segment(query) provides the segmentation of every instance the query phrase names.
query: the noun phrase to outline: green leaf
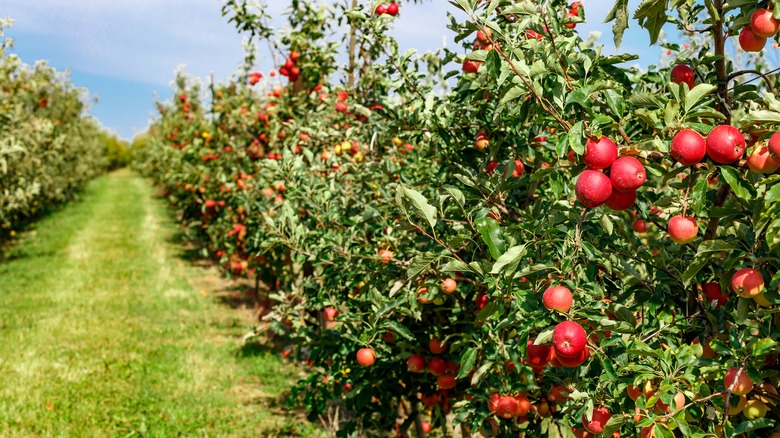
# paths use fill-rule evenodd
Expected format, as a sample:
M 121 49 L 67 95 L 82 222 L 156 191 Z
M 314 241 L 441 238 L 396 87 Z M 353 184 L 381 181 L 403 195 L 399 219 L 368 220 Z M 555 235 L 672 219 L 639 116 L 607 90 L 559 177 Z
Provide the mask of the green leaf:
M 461 208 L 465 205 L 465 197 L 460 189 L 452 186 L 444 186 L 443 188 L 448 192 L 450 196 L 454 199 Z
M 615 432 L 619 430 L 627 421 L 627 417 L 622 415 L 618 416 L 619 415 L 613 415 L 608 421 L 604 427 L 603 436 L 611 436 Z
M 478 384 L 485 372 L 493 366 L 493 362 L 492 361 L 488 361 L 483 364 L 483 365 L 479 367 L 472 377 L 471 382 L 471 386 L 475 386 Z
M 568 138 L 569 146 L 579 155 L 583 155 L 585 151 L 584 125 L 582 121 L 577 121 L 572 127 L 568 134 Z
M 507 276 L 511 276 L 517 268 L 520 260 L 523 256 L 525 254 L 527 245 L 523 244 L 523 245 L 514 246 L 508 249 L 505 253 L 500 256 L 494 264 L 491 270 L 490 274 L 498 274 L 503 273 Z
M 475 224 L 484 242 L 488 245 L 489 251 L 492 257 L 497 260 L 506 250 L 505 243 L 503 237 L 503 233 L 498 222 L 491 218 L 485 217 L 476 220 Z
M 461 358 L 460 365 L 460 370 L 457 378 L 460 379 L 467 377 L 475 365 L 478 353 L 478 348 L 469 348 L 464 354 Z
M 542 332 L 538 335 L 534 341 L 534 345 L 543 345 L 548 344 L 551 342 L 554 329 L 549 329 Z
M 389 320 L 385 323 L 385 327 L 391 330 L 402 337 L 410 341 L 414 341 L 415 337 L 409 329 L 395 320 Z
M 429 252 L 417 255 L 413 258 L 407 270 L 407 278 L 411 280 L 415 278 L 427 270 L 431 263 L 440 257 L 435 253 Z
M 667 20 L 666 8 L 668 0 L 644 0 L 635 12 L 633 18 L 637 20 L 640 26 L 648 30 L 650 35 L 650 44 L 655 45 L 662 29 Z
M 742 199 L 747 200 L 753 199 L 756 195 L 755 189 L 748 182 L 741 178 L 737 170 L 729 166 L 720 166 L 720 171 L 727 183 L 734 192 L 736 196 Z
M 485 65 L 486 69 L 492 78 L 496 81 L 499 77 L 501 72 L 501 65 L 502 61 L 497 51 L 498 50 L 491 50 L 487 55 L 485 61 Z
M 413 189 L 403 186 L 402 185 L 403 193 L 406 199 L 410 201 L 411 205 L 420 216 L 426 219 L 432 230 L 435 226 L 437 221 L 437 209 L 433 206 L 429 204 L 427 199 L 419 192 Z
M 607 23 L 614 21 L 612 28 L 613 34 L 613 38 L 616 48 L 619 49 L 623 36 L 625 30 L 629 27 L 628 16 L 628 0 L 616 0 L 615 4 L 607 16 L 604 22 Z
M 709 94 L 713 91 L 717 89 L 717 87 L 713 85 L 707 84 L 700 84 L 696 86 L 686 94 L 684 99 L 685 103 L 684 107 L 686 113 L 703 99 Z
M 715 239 L 716 240 L 705 241 L 700 244 L 697 250 L 697 253 L 692 262 L 688 266 L 681 277 L 684 285 L 688 286 L 699 271 L 711 261 L 712 257 L 711 253 L 730 252 L 736 249 L 733 243 Z
M 770 338 L 765 338 L 754 342 L 751 346 L 752 355 L 755 357 L 763 356 L 769 353 L 773 349 L 777 346 L 777 342 Z

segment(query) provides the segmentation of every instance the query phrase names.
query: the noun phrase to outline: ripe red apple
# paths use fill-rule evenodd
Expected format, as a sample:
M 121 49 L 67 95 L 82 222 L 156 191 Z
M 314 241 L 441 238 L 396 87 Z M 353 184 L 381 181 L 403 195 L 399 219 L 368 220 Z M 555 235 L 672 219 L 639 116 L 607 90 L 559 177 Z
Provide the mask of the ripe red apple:
M 457 283 L 454 279 L 450 278 L 446 278 L 442 283 L 442 289 L 445 294 L 450 294 L 454 292 L 457 288 Z
M 578 200 L 587 208 L 594 208 L 603 204 L 608 200 L 612 193 L 613 187 L 609 177 L 597 170 L 586 169 L 578 177 L 575 187 L 575 192 Z
M 705 139 L 697 132 L 690 129 L 684 129 L 676 134 L 672 140 L 670 153 L 675 160 L 685 166 L 690 166 L 700 162 L 706 154 L 707 149 Z
M 493 173 L 500 163 L 497 161 L 489 161 L 486 167 L 486 171 L 489 175 Z
M 538 371 L 540 371 L 549 364 L 552 356 L 552 350 L 551 346 L 545 345 L 534 345 L 532 340 L 527 340 L 527 346 L 525 363 Z
M 764 288 L 764 280 L 762 274 L 758 271 L 751 268 L 742 268 L 735 272 L 730 281 L 730 288 L 739 296 L 743 298 L 751 298 L 756 296 L 762 292 Z
M 386 13 L 387 13 L 387 6 L 383 4 L 381 4 L 376 7 L 376 11 L 375 9 L 377 15 L 382 15 Z
M 479 293 L 475 299 L 475 305 L 478 310 L 482 309 L 487 305 L 488 301 L 488 297 L 483 293 Z
M 637 194 L 636 190 L 628 192 L 621 192 L 617 190 L 613 190 L 612 194 L 607 200 L 605 204 L 612 210 L 620 211 L 625 210 L 631 207 L 635 203 Z
M 555 358 L 560 366 L 570 368 L 574 368 L 579 366 L 587 360 L 590 356 L 590 352 L 588 348 L 584 348 L 579 355 L 573 357 L 557 356 Z
M 501 396 L 496 404 L 496 408 L 495 412 L 499 417 L 507 419 L 514 417 L 519 408 L 519 402 L 514 397 L 508 396 Z
M 564 286 L 553 286 L 545 290 L 543 294 L 543 302 L 546 308 L 550 310 L 557 310 L 564 313 L 568 312 L 572 305 L 573 301 L 573 296 L 570 290 Z
M 750 27 L 754 35 L 758 37 L 770 38 L 777 34 L 780 29 L 780 20 L 775 19 L 772 12 L 766 9 L 760 8 L 755 10 L 750 19 Z
M 626 193 L 635 192 L 646 180 L 646 171 L 643 165 L 635 157 L 629 156 L 624 156 L 615 161 L 610 170 L 610 179 L 614 188 L 618 191 Z M 632 201 L 629 205 L 633 203 Z
M 399 5 L 394 2 L 393 2 L 388 5 L 387 4 L 386 13 L 391 16 L 395 16 L 398 14 L 399 10 Z
M 616 161 L 618 154 L 618 150 L 616 145 L 613 141 L 606 137 L 602 136 L 601 138 L 597 139 L 594 137 L 588 139 L 586 143 L 585 152 L 583 156 L 583 160 L 588 167 L 592 169 L 604 169 L 609 167 Z
M 635 232 L 640 233 L 646 233 L 648 230 L 648 226 L 647 224 L 644 220 L 638 219 L 632 223 L 632 227 Z
M 731 367 L 724 377 L 724 385 L 726 389 L 731 388 L 733 383 L 732 394 L 740 396 L 747 394 L 753 389 L 753 383 L 744 368 Z
M 324 316 L 327 322 L 328 321 L 334 321 L 338 314 L 339 313 L 337 309 L 333 307 L 328 307 L 324 309 Z
M 707 154 L 715 162 L 721 164 L 730 164 L 737 160 L 743 155 L 745 148 L 745 140 L 741 132 L 735 127 L 728 125 L 719 125 L 712 130 L 706 137 L 706 144 Z
M 740 31 L 738 39 L 740 47 L 747 52 L 757 52 L 761 51 L 764 47 L 766 43 L 767 39 L 766 38 L 755 35 L 750 26 L 746 26 Z
M 490 141 L 487 135 L 483 132 L 478 134 L 475 140 L 475 146 L 478 150 L 482 151 L 489 147 L 490 145 Z
M 689 86 L 689 90 L 695 87 L 695 75 L 692 69 L 688 65 L 684 64 L 676 64 L 672 69 L 670 74 L 670 78 L 672 82 L 679 84 L 685 83 Z
M 605 407 L 593 408 L 591 421 L 587 421 L 587 417 L 584 413 L 582 417 L 582 422 L 585 429 L 590 432 L 596 434 L 602 433 L 606 424 L 609 420 L 612 414 Z
M 754 172 L 762 174 L 767 174 L 775 172 L 780 166 L 780 160 L 772 154 L 766 144 L 758 144 L 755 148 L 747 160 L 748 167 Z
M 381 262 L 385 264 L 388 264 L 391 260 L 393 256 L 392 252 L 386 249 L 380 249 L 377 254 L 379 257 Z
M 335 110 L 338 112 L 346 112 L 347 110 L 347 106 L 346 102 L 337 102 L 335 105 Z
M 702 285 L 702 290 L 703 294 L 707 297 L 708 302 L 716 301 L 717 303 L 716 307 L 720 307 L 726 304 L 728 300 L 729 296 L 727 292 L 721 290 L 720 284 L 716 282 L 706 283 L 707 284 Z
M 426 434 L 431 432 L 433 428 L 431 424 L 428 422 L 424 421 L 422 422 L 421 423 L 421 428 L 423 431 Z
M 698 223 L 694 217 L 678 215 L 670 219 L 667 230 L 672 240 L 678 244 L 686 244 L 693 241 L 696 237 L 698 233 Z
M 483 26 L 480 30 L 477 31 L 476 36 L 478 41 L 483 44 L 489 43 L 493 35 L 492 30 L 488 27 L 487 26 Z
M 447 374 L 437 377 L 437 382 L 439 389 L 451 389 L 455 387 L 457 383 L 455 376 L 451 374 Z
M 515 417 L 521 417 L 527 414 L 531 409 L 531 405 L 530 401 L 527 397 L 522 394 L 518 394 L 513 398 L 518 402 L 518 406 L 515 412 Z
M 478 61 L 468 60 L 464 60 L 463 67 L 462 65 L 462 70 L 467 73 L 477 73 L 479 69 L 479 67 L 482 63 Z
M 435 376 L 439 376 L 444 374 L 447 370 L 447 364 L 446 360 L 440 357 L 434 357 L 429 361 L 428 366 L 428 371 Z
M 516 178 L 517 177 L 524 175 L 524 166 L 521 160 L 515 159 L 513 162 L 514 169 L 511 175 L 511 176 Z M 506 177 L 509 169 L 508 165 L 504 170 L 504 176 Z
M 569 358 L 580 357 L 586 345 L 587 340 L 587 336 L 585 331 L 581 325 L 572 321 L 563 321 L 557 325 L 554 329 L 552 337 L 552 341 L 556 356 Z
M 357 361 L 361 366 L 365 367 L 369 367 L 375 364 L 376 358 L 374 351 L 372 348 L 367 347 L 359 349 L 356 355 Z
M 408 358 L 407 362 L 407 366 L 409 371 L 415 373 L 421 373 L 425 371 L 426 366 L 426 362 L 424 357 L 420 355 L 413 355 Z
M 771 154 L 773 154 L 776 159 L 780 159 L 780 132 L 775 132 L 777 133 L 773 134 L 768 143 L 768 147 Z
M 447 348 L 447 344 L 445 343 L 441 343 L 438 337 L 435 337 L 430 340 L 429 344 L 429 348 L 432 353 L 436 354 L 440 354 L 445 352 Z

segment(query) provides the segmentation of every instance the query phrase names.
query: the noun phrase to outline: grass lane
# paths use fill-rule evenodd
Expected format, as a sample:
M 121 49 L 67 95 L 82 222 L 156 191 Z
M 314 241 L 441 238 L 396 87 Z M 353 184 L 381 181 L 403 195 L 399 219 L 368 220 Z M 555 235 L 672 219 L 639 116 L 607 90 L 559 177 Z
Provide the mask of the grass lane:
M 293 417 L 281 415 L 275 401 L 294 379 L 293 370 L 273 355 L 258 354 L 250 357 L 238 355 L 238 341 L 246 328 L 237 311 L 216 303 L 211 292 L 197 290 L 189 280 L 205 273 L 180 262 L 176 247 L 168 242 L 174 229 L 165 209 L 152 195 L 152 190 L 141 178 L 127 171 L 119 171 L 89 183 L 81 200 L 43 220 L 0 265 L 0 436 L 311 436 L 316 430 Z

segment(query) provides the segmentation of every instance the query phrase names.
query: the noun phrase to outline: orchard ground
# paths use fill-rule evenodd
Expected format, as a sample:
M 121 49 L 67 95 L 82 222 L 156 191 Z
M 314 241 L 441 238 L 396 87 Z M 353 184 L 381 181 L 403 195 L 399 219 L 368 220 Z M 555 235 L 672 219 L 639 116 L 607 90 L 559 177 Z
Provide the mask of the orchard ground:
M 172 241 L 176 234 L 167 210 L 153 195 L 153 190 L 143 179 L 127 171 L 118 171 L 89 183 L 81 199 L 37 224 L 0 265 L 0 436 L 316 436 L 317 428 L 281 410 L 282 398 L 296 378 L 295 369 L 284 364 L 277 354 L 241 348 L 241 337 L 253 321 L 252 311 L 235 304 L 235 286 L 219 279 L 219 274 L 183 261 L 184 250 Z

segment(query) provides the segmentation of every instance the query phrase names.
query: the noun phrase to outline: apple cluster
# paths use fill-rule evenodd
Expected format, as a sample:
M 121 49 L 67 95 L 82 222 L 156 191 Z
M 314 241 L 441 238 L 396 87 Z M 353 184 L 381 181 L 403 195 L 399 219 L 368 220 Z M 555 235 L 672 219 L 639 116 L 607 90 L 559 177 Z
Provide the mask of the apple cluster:
M 760 52 L 764 47 L 768 38 L 774 37 L 780 30 L 780 20 L 774 17 L 773 12 L 762 8 L 755 10 L 751 17 L 749 25 L 744 27 L 740 32 L 738 39 L 740 46 L 744 51 L 753 52 Z
M 301 70 L 296 64 L 300 56 L 299 52 L 292 51 L 289 55 L 283 66 L 279 68 L 280 74 L 287 77 L 291 82 L 295 82 L 298 78 L 300 74 Z
M 625 156 L 618 158 L 618 149 L 615 143 L 607 137 L 603 136 L 599 138 L 592 137 L 586 142 L 583 160 L 588 168 L 581 173 L 576 182 L 575 191 L 578 200 L 587 208 L 594 208 L 604 204 L 614 210 L 625 210 L 632 206 L 636 199 L 636 190 L 643 185 L 646 179 L 646 170 L 639 160 L 632 156 Z M 605 173 L 600 170 L 608 170 L 609 176 Z
M 384 15 L 386 14 L 390 16 L 396 16 L 399 11 L 399 7 L 397 3 L 393 2 L 389 4 L 380 4 L 376 7 L 375 11 L 377 15 Z
M 473 46 L 473 50 L 486 50 L 488 51 L 493 49 L 492 39 L 493 35 L 492 31 L 489 27 L 485 26 L 476 32 L 476 40 Z M 463 62 L 462 70 L 466 73 L 477 73 L 479 68 L 484 62 L 467 59 Z M 477 145 L 477 148 L 481 150 L 484 149 Z

